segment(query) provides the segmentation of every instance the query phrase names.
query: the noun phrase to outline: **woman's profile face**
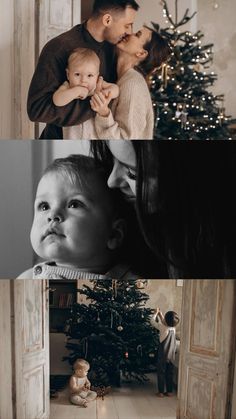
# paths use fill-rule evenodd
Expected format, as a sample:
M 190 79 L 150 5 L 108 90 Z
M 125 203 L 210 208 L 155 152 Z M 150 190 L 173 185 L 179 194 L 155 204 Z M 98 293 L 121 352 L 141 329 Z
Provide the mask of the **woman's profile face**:
M 123 51 L 131 55 L 136 55 L 140 53 L 144 50 L 145 45 L 151 40 L 152 35 L 152 31 L 146 27 L 142 27 L 139 31 L 130 35 L 128 35 L 120 41 L 117 45 L 118 50 Z
M 111 140 L 106 142 L 106 143 L 112 154 L 114 163 L 112 171 L 108 179 L 108 186 L 111 188 L 119 188 L 127 201 L 134 202 L 136 195 L 136 156 L 134 148 L 131 141 L 118 140 L 114 141 Z

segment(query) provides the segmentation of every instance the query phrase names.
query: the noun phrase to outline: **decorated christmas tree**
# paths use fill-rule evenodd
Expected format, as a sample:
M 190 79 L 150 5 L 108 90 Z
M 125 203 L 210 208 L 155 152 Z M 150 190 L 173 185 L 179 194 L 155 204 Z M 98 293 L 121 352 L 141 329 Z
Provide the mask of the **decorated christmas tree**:
M 88 298 L 88 304 L 75 303 L 72 308 L 70 318 L 67 325 L 67 347 L 70 351 L 70 355 L 66 358 L 72 365 L 76 358 L 85 358 L 90 364 L 90 379 L 94 387 L 114 385 L 120 386 L 120 372 L 127 379 L 147 380 L 145 374 L 154 360 L 158 346 L 158 333 L 150 324 L 151 309 L 144 307 L 149 297 L 142 289 L 145 285 L 145 281 L 137 280 L 91 280 L 89 285 L 85 285 L 77 291 Z
M 168 24 L 167 28 L 161 30 L 158 24 L 152 22 L 154 28 L 162 34 L 169 42 L 172 47 L 172 53 L 169 62 L 165 64 L 154 74 L 150 78 L 150 87 L 155 115 L 155 125 L 154 138 L 159 140 L 163 139 L 176 140 L 200 140 L 204 139 L 209 140 L 218 140 L 233 139 L 228 128 L 230 118 L 225 115 L 224 100 L 224 94 L 215 95 L 211 92 L 211 88 L 217 79 L 217 75 L 212 71 L 210 71 L 210 66 L 213 60 L 213 44 L 207 44 L 203 45 L 202 40 L 204 36 L 200 30 L 194 34 L 181 28 L 192 19 L 196 13 L 189 16 L 189 9 L 187 9 L 182 19 L 178 21 L 178 0 L 175 0 L 175 20 L 170 13 L 166 0 L 160 0 L 163 7 L 163 14 Z

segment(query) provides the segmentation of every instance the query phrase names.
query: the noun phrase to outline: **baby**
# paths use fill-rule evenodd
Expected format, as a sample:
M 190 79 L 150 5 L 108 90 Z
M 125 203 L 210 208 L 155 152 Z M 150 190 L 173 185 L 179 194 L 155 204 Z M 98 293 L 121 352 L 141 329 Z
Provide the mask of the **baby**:
M 20 275 L 19 279 L 105 279 L 110 278 L 119 279 L 132 276 L 127 266 L 119 264 L 115 266 L 124 237 L 125 223 L 119 212 L 120 205 L 118 199 L 122 199 L 117 192 L 108 188 L 107 183 L 107 176 L 102 166 L 98 165 L 93 158 L 81 155 L 72 155 L 65 158 L 57 159 L 46 169 L 38 185 L 35 202 L 33 223 L 30 236 L 34 251 L 45 261 L 39 264 Z
M 93 95 L 97 86 L 98 80 L 100 83 L 100 87 L 104 95 L 110 100 L 118 97 L 119 93 L 119 89 L 117 85 L 112 83 L 108 83 L 103 80 L 101 76 L 99 79 L 100 59 L 93 50 L 85 48 L 78 48 L 69 56 L 66 71 L 67 79 L 56 91 L 53 95 L 53 101 L 56 106 L 64 106 L 76 99 L 84 100 L 88 97 Z
M 90 367 L 89 363 L 83 359 L 77 359 L 73 365 L 74 373 L 70 379 L 69 385 L 70 391 L 70 399 L 71 403 L 75 404 L 80 406 L 87 407 L 89 401 L 95 400 L 97 396 L 96 392 L 90 390 L 91 384 L 87 377 L 88 372 Z

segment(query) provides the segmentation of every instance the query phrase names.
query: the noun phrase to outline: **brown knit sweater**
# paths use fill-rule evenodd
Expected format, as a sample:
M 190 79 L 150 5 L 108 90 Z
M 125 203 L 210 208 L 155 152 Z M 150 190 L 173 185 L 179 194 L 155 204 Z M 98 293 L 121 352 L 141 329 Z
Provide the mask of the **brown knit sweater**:
M 35 122 L 43 122 L 47 124 L 40 138 L 51 139 L 62 138 L 62 126 L 68 126 L 80 124 L 94 116 L 89 104 L 89 98 L 83 101 L 79 100 L 75 100 L 63 107 L 58 107 L 53 104 L 52 98 L 53 94 L 66 79 L 66 69 L 68 57 L 75 48 L 81 47 L 93 49 L 99 57 L 101 62 L 100 73 L 107 82 L 114 82 L 116 78 L 115 47 L 107 42 L 97 42 L 86 29 L 86 22 L 74 27 L 70 30 L 50 40 L 44 47 L 40 55 L 36 69 L 31 82 L 28 94 L 27 110 L 30 119 Z

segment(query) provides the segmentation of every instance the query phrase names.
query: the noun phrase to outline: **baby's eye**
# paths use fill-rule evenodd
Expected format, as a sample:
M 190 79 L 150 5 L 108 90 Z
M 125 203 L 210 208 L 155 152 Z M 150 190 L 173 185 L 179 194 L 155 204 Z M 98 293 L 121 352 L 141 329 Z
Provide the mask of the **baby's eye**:
M 129 178 L 133 180 L 137 180 L 137 176 L 135 171 L 129 168 L 128 169 L 127 174 Z
M 47 211 L 49 208 L 49 204 L 46 202 L 42 202 L 38 204 L 37 209 L 40 211 Z
M 68 205 L 68 208 L 80 208 L 85 206 L 83 202 L 79 200 L 75 199 L 76 200 L 71 200 Z
M 76 76 L 78 77 L 80 74 L 81 73 L 76 72 L 75 75 Z
M 92 74 L 88 74 L 88 78 L 91 78 L 95 76 Z

